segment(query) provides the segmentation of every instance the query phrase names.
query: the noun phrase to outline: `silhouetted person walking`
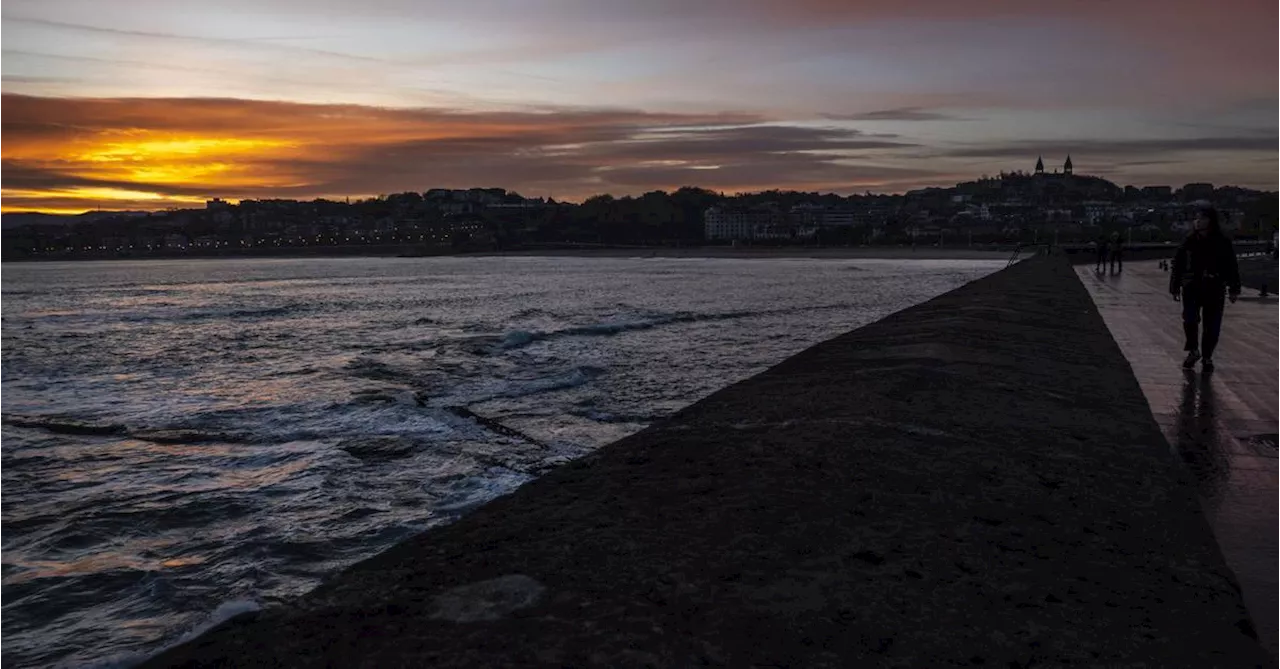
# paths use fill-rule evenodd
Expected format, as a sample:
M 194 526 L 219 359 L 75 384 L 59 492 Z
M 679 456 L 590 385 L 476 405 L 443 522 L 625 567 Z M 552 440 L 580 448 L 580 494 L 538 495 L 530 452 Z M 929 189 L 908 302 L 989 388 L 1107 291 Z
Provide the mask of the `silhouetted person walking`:
M 1224 308 L 1224 293 L 1228 294 L 1230 301 L 1234 303 L 1242 290 L 1233 244 L 1220 229 L 1217 211 L 1209 206 L 1198 211 L 1193 231 L 1178 249 L 1173 260 L 1169 289 L 1175 300 L 1181 298 L 1183 305 L 1183 321 L 1187 356 L 1182 366 L 1190 369 L 1203 356 L 1202 368 L 1207 372 L 1213 369 L 1213 353 L 1219 338 Z M 1203 321 L 1203 334 L 1201 339 L 1198 325 Z
M 1123 272 L 1123 243 L 1119 232 L 1113 232 L 1108 249 L 1108 254 L 1110 265 L 1110 271 L 1113 273 L 1117 271 L 1117 264 L 1119 271 Z
M 1104 235 L 1093 241 L 1094 250 L 1096 254 L 1096 261 L 1095 272 L 1101 273 L 1107 261 L 1108 238 Z

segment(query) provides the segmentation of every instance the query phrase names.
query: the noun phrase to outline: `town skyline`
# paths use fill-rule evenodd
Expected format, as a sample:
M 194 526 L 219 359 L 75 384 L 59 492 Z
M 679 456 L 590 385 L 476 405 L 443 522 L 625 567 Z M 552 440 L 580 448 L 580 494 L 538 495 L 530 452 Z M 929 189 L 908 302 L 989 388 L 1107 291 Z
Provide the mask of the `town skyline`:
M 97 213 L 158 213 L 188 209 L 204 209 L 217 202 L 235 205 L 245 202 L 258 202 L 285 201 L 301 203 L 316 201 L 348 204 L 373 201 L 413 194 L 427 196 L 434 192 L 500 191 L 531 201 L 579 205 L 596 198 L 622 199 L 639 198 L 649 194 L 689 190 L 703 191 L 725 197 L 753 196 L 774 193 L 846 198 L 873 197 L 898 197 L 929 190 L 951 190 L 989 179 L 1023 176 L 1076 176 L 1086 179 L 1095 179 L 1113 185 L 1119 189 L 1135 189 L 1145 192 L 1168 192 L 1171 196 L 1187 187 L 1207 187 L 1211 193 L 1214 189 L 1237 189 L 1253 191 L 1263 195 L 1276 194 L 1276 189 L 1261 189 L 1232 184 L 1197 181 L 1180 184 L 1118 184 L 1099 176 L 1087 174 L 1073 174 L 1073 170 L 1063 171 L 1071 159 L 1069 155 L 1058 168 L 1043 163 L 1043 157 L 1038 157 L 1036 167 L 1030 170 L 1006 170 L 993 175 L 984 174 L 950 184 L 923 184 L 914 188 L 897 191 L 850 190 L 846 192 L 832 191 L 808 191 L 796 189 L 770 188 L 736 191 L 711 189 L 695 184 L 687 184 L 672 188 L 656 188 L 640 193 L 594 193 L 578 198 L 557 198 L 549 194 L 521 193 L 518 189 L 492 185 L 479 186 L 436 187 L 370 195 L 345 195 L 309 198 L 274 197 L 269 194 L 252 198 L 231 198 L 214 195 L 192 199 L 187 206 L 170 206 L 162 208 L 111 209 L 97 208 L 74 212 L 31 210 L 5 210 L 5 215 L 44 214 L 59 216 L 73 216 Z
M 1118 231 L 1145 241 L 1170 241 L 1185 233 L 1199 208 L 1208 201 L 1219 208 L 1223 228 L 1249 239 L 1275 232 L 1277 193 L 1203 183 L 1170 186 L 1122 187 L 1099 177 L 1075 174 L 1068 162 L 1060 172 L 1048 171 L 1039 160 L 1033 171 L 1004 173 L 943 188 L 923 188 L 903 194 L 837 195 L 775 190 L 730 196 L 695 187 L 649 192 L 636 198 L 597 195 L 578 204 L 526 196 L 499 187 L 410 191 L 356 201 L 265 199 L 234 202 L 213 198 L 199 208 L 67 216 L 4 214 L 4 246 L 6 259 L 57 259 L 207 255 L 348 253 L 432 254 L 574 246 L 661 247 L 732 243 L 834 246 L 913 243 L 921 237 L 985 244 L 1014 244 L 1046 238 L 1074 242 Z
M 691 6 L 670 2 L 477 0 L 462 6 L 442 1 L 229 0 L 215 4 L 130 0 L 106 5 L 88 0 L 10 0 L 3 7 L 3 167 L 0 206 L 5 211 L 72 211 L 196 206 L 205 199 L 363 197 L 435 186 L 498 184 L 523 192 L 577 202 L 595 193 L 636 194 L 694 183 L 726 194 L 770 189 L 899 193 L 1014 168 L 1041 154 L 1056 164 L 1071 153 L 1080 171 L 1128 184 L 1228 183 L 1267 191 L 1276 187 L 1277 129 L 1273 23 L 1277 7 L 1257 0 L 1073 3 L 828 0 L 710 0 Z

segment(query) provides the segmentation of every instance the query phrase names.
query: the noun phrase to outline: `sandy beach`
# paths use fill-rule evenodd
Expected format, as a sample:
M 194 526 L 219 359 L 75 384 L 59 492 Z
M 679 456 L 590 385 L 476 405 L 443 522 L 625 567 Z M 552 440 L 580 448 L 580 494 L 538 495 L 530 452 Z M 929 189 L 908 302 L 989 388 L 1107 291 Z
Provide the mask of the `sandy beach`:
M 1008 259 L 1013 251 L 971 248 L 901 247 L 880 247 L 787 248 L 715 247 L 655 248 L 552 249 L 478 253 L 469 255 L 485 256 L 616 257 L 773 259 L 784 258 L 843 259 L 916 259 L 925 260 L 948 259 L 966 259 L 981 260 Z

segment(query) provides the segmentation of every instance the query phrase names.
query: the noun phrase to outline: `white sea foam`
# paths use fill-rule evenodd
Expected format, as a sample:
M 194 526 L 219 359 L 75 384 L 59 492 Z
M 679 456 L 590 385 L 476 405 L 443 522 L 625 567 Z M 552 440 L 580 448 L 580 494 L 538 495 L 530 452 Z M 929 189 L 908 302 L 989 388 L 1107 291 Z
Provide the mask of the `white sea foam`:
M 451 485 L 435 505 L 435 509 L 438 513 L 457 516 L 495 498 L 510 493 L 534 478 L 531 474 L 495 467 L 487 470 L 480 476 L 462 479 Z
M 242 599 L 223 602 L 203 620 L 192 628 L 150 652 L 128 652 L 92 661 L 87 663 L 65 664 L 59 666 L 69 669 L 130 669 L 170 649 L 199 637 L 221 624 L 238 616 L 259 612 L 262 608 L 256 601 Z

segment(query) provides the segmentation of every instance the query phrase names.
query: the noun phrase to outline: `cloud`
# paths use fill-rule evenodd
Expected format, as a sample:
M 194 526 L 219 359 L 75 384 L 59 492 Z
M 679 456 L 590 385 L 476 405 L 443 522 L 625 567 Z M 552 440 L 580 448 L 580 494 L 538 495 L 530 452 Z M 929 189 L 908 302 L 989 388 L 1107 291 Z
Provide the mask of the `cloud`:
M 48 76 L 36 76 L 9 74 L 5 74 L 0 77 L 5 82 L 24 84 L 40 84 L 71 83 L 81 81 L 81 79 L 70 77 Z
M 901 108 L 879 110 L 849 114 L 822 114 L 823 118 L 842 121 L 957 121 L 966 119 L 948 114 L 928 110 L 918 107 L 899 107 Z
M 1276 136 L 1250 135 L 1235 136 L 1129 140 L 1102 141 L 1098 140 L 1047 140 L 1041 141 L 1029 140 L 959 147 L 943 151 L 942 155 L 955 158 L 1023 158 L 1036 155 L 1050 155 L 1085 154 L 1102 157 L 1119 157 L 1141 155 L 1156 155 L 1189 152 L 1219 152 L 1276 153 L 1278 141 Z
M 599 148 L 611 157 L 629 160 L 665 160 L 710 161 L 740 157 L 809 152 L 846 152 L 873 149 L 905 149 L 916 145 L 903 141 L 891 141 L 855 130 L 776 125 L 756 125 L 739 127 L 719 128 L 676 129 L 651 133 L 645 136 L 614 143 Z
M 691 3 L 674 0 L 550 0 L 532 4 L 522 0 L 362 0 L 225 0 L 216 4 L 140 0 L 105 5 L 97 0 L 12 1 L 4 4 L 8 43 L 6 73 L 20 77 L 76 77 L 75 81 L 6 79 L 4 90 L 38 95 L 172 97 L 209 95 L 274 100 L 484 108 L 545 103 L 588 105 L 601 100 L 632 108 L 682 110 L 749 109 L 777 118 L 838 120 L 857 122 L 956 121 L 960 117 L 996 118 L 1004 111 L 1031 116 L 1067 109 L 1185 115 L 1198 108 L 1210 119 L 1234 99 L 1265 95 L 1276 72 L 1269 50 L 1275 9 L 1256 0 L 1226 0 L 1215 6 L 1185 0 L 1134 0 L 1061 2 L 918 0 L 707 0 Z M 938 132 L 969 132 L 956 126 Z
M 244 49 L 257 49 L 296 56 L 300 54 L 314 57 L 318 56 L 322 57 L 378 63 L 384 60 L 355 54 L 343 53 L 294 45 L 247 39 L 194 36 L 170 33 L 102 27 L 38 18 L 13 16 L 5 16 L 3 21 L 66 31 L 110 35 L 122 37 L 221 45 Z
M 60 207 L 84 192 L 100 199 L 115 191 L 136 202 L 140 193 L 178 204 L 213 196 L 234 198 L 360 195 L 495 183 L 517 190 L 573 198 L 606 191 L 624 193 L 702 181 L 727 190 L 782 184 L 819 184 L 848 191 L 898 178 L 923 176 L 926 172 L 883 165 L 883 155 L 914 147 L 913 143 L 851 129 L 789 126 L 741 113 L 678 114 L 619 109 L 544 108 L 534 111 L 465 112 L 445 109 L 394 109 L 353 105 L 317 105 L 225 99 L 69 99 L 8 95 L 3 98 L 3 184 L 7 208 L 37 206 L 41 196 Z
M 673 184 L 692 184 L 716 190 L 733 191 L 756 191 L 776 189 L 846 193 L 859 192 L 869 189 L 899 191 L 924 185 L 959 181 L 959 175 L 920 168 L 848 164 L 837 161 L 819 161 L 801 160 L 791 156 L 781 156 L 772 159 L 745 161 L 722 165 L 712 169 L 655 166 L 647 167 L 622 167 L 608 170 L 610 182 L 625 187 L 630 191 L 665 188 Z
M 1037 154 L 1056 160 L 1072 153 L 1079 171 L 1159 182 L 1160 174 L 1183 181 L 1228 179 L 1250 186 L 1273 181 L 1276 137 L 1255 132 L 1166 139 L 998 140 L 958 144 L 865 132 L 856 128 L 790 124 L 746 112 L 667 113 L 621 108 L 540 107 L 521 110 L 485 111 L 197 98 L 54 98 L 7 94 L 3 96 L 1 184 L 5 209 L 121 207 L 187 205 L 213 196 L 233 198 L 364 196 L 437 187 L 504 186 L 527 194 L 579 199 L 595 193 L 636 194 L 657 188 L 700 185 L 727 191 L 791 188 L 840 192 L 899 191 L 923 185 L 941 185 L 1033 161 Z M 932 113 L 914 106 L 906 112 Z

